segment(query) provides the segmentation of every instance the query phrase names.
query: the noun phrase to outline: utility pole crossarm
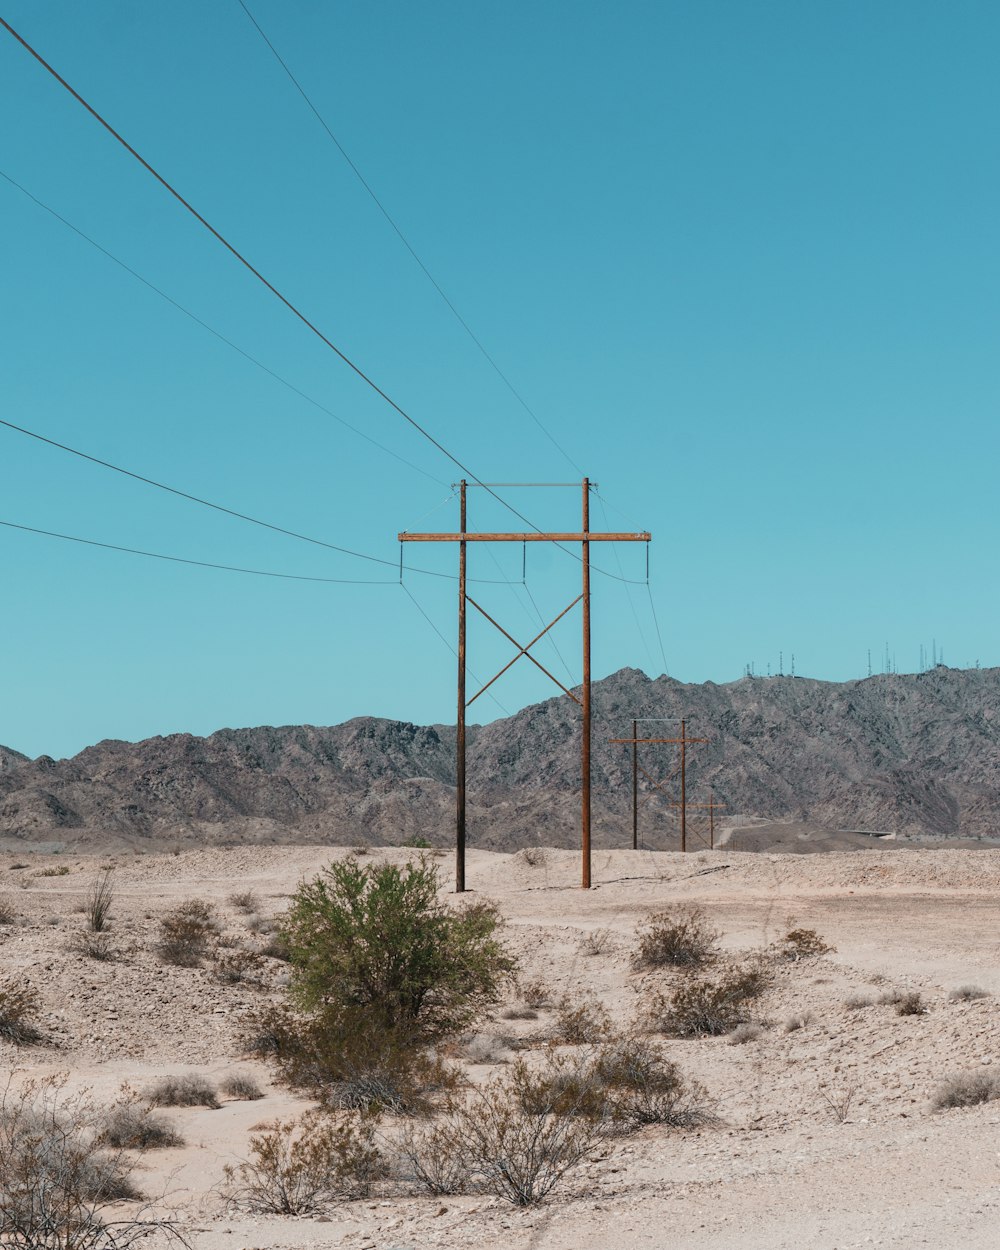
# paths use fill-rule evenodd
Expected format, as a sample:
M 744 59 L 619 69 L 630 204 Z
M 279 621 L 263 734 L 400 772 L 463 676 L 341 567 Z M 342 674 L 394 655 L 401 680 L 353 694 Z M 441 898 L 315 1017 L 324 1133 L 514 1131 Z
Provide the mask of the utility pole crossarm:
M 529 532 L 487 533 L 419 533 L 399 532 L 398 542 L 589 542 L 593 541 L 614 542 L 651 542 L 650 532 L 564 532 L 544 533 L 533 531 Z
M 680 777 L 681 785 L 681 796 L 679 804 L 671 802 L 669 806 L 680 806 L 680 832 L 682 853 L 687 851 L 686 826 L 687 803 L 686 798 L 686 748 L 691 743 L 707 743 L 710 739 L 688 736 L 686 730 L 686 718 L 680 718 L 681 737 L 652 737 L 638 738 L 637 733 L 638 719 L 632 719 L 633 733 L 631 738 L 608 738 L 609 744 L 629 745 L 632 749 L 632 801 L 633 849 L 638 849 L 638 772 L 642 773 L 652 785 L 666 792 L 662 783 L 655 780 L 638 762 L 637 750 L 639 744 L 662 744 L 679 745 L 681 749 Z M 710 816 L 714 833 L 714 796 Z M 669 720 L 673 718 L 643 718 L 651 720 Z

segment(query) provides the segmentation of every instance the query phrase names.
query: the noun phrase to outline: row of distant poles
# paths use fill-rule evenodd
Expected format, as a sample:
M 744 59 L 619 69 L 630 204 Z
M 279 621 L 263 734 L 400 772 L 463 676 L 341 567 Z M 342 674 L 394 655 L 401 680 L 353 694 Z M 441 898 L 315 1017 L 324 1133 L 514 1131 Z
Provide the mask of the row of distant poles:
M 709 849 L 714 849 L 715 814 L 726 806 L 715 799 L 714 789 L 710 791 L 709 803 L 687 803 L 687 747 L 691 744 L 703 744 L 709 742 L 708 738 L 688 736 L 686 719 L 680 719 L 680 737 L 638 737 L 638 723 L 676 723 L 675 718 L 650 718 L 632 719 L 632 738 L 611 738 L 609 743 L 632 746 L 632 847 L 639 850 L 639 772 L 650 785 L 667 795 L 667 805 L 679 808 L 680 824 L 680 851 L 687 852 L 687 814 L 690 809 L 707 809 L 709 820 Z M 639 745 L 677 745 L 680 749 L 680 801 L 671 798 L 664 782 L 653 777 L 639 762 Z

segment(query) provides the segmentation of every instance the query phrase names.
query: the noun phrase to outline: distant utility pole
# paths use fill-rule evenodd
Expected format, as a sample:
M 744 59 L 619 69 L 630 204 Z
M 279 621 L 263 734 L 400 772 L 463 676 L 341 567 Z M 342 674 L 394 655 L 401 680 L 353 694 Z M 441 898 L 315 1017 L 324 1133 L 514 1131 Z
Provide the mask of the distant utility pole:
M 779 675 L 783 676 L 783 652 L 779 651 Z
M 460 510 L 460 531 L 456 533 L 399 533 L 399 542 L 458 543 L 459 550 L 458 619 L 458 684 L 456 740 L 456 892 L 465 892 L 466 822 L 466 709 L 520 658 L 524 656 L 582 708 L 581 783 L 581 830 L 582 888 L 591 888 L 591 635 L 590 543 L 594 541 L 613 542 L 650 542 L 650 533 L 592 533 L 589 526 L 590 478 L 582 479 L 582 526 L 580 532 L 517 532 L 483 533 L 467 531 L 467 481 L 459 482 Z M 527 644 L 522 645 L 467 593 L 467 544 L 473 542 L 577 542 L 581 543 L 582 593 Z M 578 603 L 582 602 L 583 675 L 580 699 L 570 691 L 531 654 L 531 648 Z M 466 701 L 466 608 L 469 603 L 517 649 L 517 654 L 471 697 Z M 488 489 L 497 486 L 576 486 L 576 483 L 476 483 Z
M 867 654 L 868 659 L 867 672 L 868 677 L 870 678 L 872 674 L 871 659 L 871 650 L 869 647 Z
M 688 810 L 695 808 L 708 810 L 709 814 L 709 830 L 710 834 L 709 843 L 709 849 L 714 849 L 714 815 L 716 811 L 726 807 L 728 805 L 720 803 L 715 799 L 714 790 L 711 790 L 709 802 L 705 803 L 687 804 Z M 676 801 L 669 805 L 676 807 L 681 805 Z
M 632 804 L 633 818 L 633 849 L 638 849 L 638 774 L 640 770 L 650 783 L 663 791 L 663 784 L 657 781 L 643 768 L 638 764 L 637 746 L 641 744 L 664 744 L 679 745 L 681 749 L 680 773 L 681 777 L 681 797 L 679 805 L 668 799 L 668 804 L 680 807 L 680 822 L 681 851 L 686 853 L 686 814 L 687 810 L 686 791 L 686 749 L 688 744 L 697 743 L 706 743 L 710 740 L 706 738 L 689 737 L 686 733 L 686 719 L 681 719 L 681 734 L 679 738 L 657 737 L 638 738 L 637 733 L 638 720 L 633 720 L 633 736 L 628 739 L 608 739 L 611 744 L 631 745 L 633 749 L 633 800 Z M 672 718 L 640 718 L 644 720 L 659 720 Z

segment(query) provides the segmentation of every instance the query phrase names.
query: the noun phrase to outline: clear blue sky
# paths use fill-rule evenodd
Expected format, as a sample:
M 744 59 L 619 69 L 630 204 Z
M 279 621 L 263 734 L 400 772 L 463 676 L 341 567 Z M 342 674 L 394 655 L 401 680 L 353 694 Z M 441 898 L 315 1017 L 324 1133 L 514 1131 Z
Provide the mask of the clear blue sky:
M 1000 8 L 986 3 L 739 2 L 428 4 L 247 0 L 250 8 L 417 252 L 534 411 L 607 497 L 609 526 L 651 529 L 651 587 L 671 676 L 732 681 L 750 660 L 832 680 L 861 676 L 888 644 L 903 672 L 936 637 L 949 663 L 999 664 L 995 501 L 998 443 Z M 455 502 L 439 509 L 459 473 L 255 283 L 6 33 L 0 33 L 0 169 L 245 351 L 415 466 L 404 465 L 336 423 L 162 300 L 3 181 L 2 417 L 139 472 L 294 530 L 396 561 L 398 529 L 457 527 Z M 568 480 L 578 477 L 493 373 L 404 249 L 234 0 L 169 4 L 6 0 L 4 16 L 382 387 L 484 480 Z M 367 713 L 425 722 L 454 720 L 454 660 L 398 586 L 321 585 L 194 569 L 0 529 L 4 592 L 0 742 L 31 754 L 67 755 L 98 739 L 268 723 L 330 723 Z M 151 490 L 0 428 L 0 520 L 196 559 L 322 577 L 398 578 L 396 573 L 250 526 Z M 663 667 L 646 589 L 595 575 L 594 676 L 631 664 L 656 675 Z M 578 563 L 538 545 L 528 549 L 528 584 L 542 614 L 553 615 L 577 593 Z M 576 528 L 579 493 L 501 491 L 542 527 Z M 407 574 L 406 584 L 449 640 L 455 632 L 452 583 Z M 522 590 L 483 585 L 481 597 L 524 640 L 539 628 Z M 508 711 L 549 695 L 547 680 L 522 661 L 496 689 Z M 472 575 L 521 579 L 521 550 L 475 548 Z M 488 676 L 511 652 L 477 626 L 470 633 L 470 666 Z M 644 580 L 642 549 L 595 550 L 602 567 Z M 511 516 L 473 491 L 470 525 L 507 529 Z M 558 650 L 579 679 L 578 615 L 557 629 Z M 408 549 L 407 561 L 452 573 L 454 549 Z

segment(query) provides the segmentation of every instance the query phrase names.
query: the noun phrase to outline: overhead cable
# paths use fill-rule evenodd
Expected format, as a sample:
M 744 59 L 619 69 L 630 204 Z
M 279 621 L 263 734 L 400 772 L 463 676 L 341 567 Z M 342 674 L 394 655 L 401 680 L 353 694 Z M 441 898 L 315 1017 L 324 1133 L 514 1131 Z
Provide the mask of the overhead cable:
M 539 527 L 486 484 L 386 392 L 287 297 L 272 283 L 162 175 L 22 36 L 0 15 L 0 24 L 109 134 L 249 272 L 312 333 L 413 428 L 510 512 L 535 532 L 540 532 Z M 582 564 L 580 555 L 558 542 L 554 546 Z M 592 566 L 594 571 L 614 580 L 627 580 L 596 566 Z
M 14 423 L 0 417 L 0 426 L 25 435 L 37 441 L 152 487 L 229 516 L 307 543 L 379 565 L 395 568 L 395 562 L 309 536 L 271 523 L 211 501 L 127 469 Z M 420 568 L 411 568 L 411 572 L 447 580 L 457 580 L 456 575 Z
M 458 653 L 445 635 L 438 627 L 402 580 L 397 583 L 405 592 L 426 622 L 451 653 L 457 659 Z M 500 708 L 504 715 L 509 717 L 511 714 L 508 710 L 491 692 L 487 692 L 487 697 Z M 477 684 L 482 684 L 481 680 L 469 667 L 467 670 Z
M 443 486 L 445 482 L 378 441 L 284 378 L 176 300 L 103 246 L 1 169 L 1 178 L 127 273 L 212 335 L 275 380 L 353 433 L 412 470 Z
M 0 24 L 125 150 L 257 280 L 356 375 L 401 417 L 464 473 L 482 486 L 480 478 L 398 403 L 359 365 L 338 346 L 214 226 L 149 162 L 22 36 L 0 15 Z M 489 494 L 532 529 L 537 531 L 538 527 L 489 487 L 485 487 Z
M 374 580 L 333 578 L 301 575 L 234 566 L 185 558 L 128 547 L 42 529 L 8 521 L 0 520 L 0 525 L 7 528 L 118 552 L 174 563 L 230 572 L 288 580 L 333 584 L 364 585 L 396 585 L 396 579 Z
M 237 0 L 241 8 L 359 182 L 435 290 L 482 355 L 526 413 L 575 471 L 583 477 L 584 473 L 552 434 L 513 384 L 430 271 L 352 158 L 345 149 L 300 82 L 243 0 Z

